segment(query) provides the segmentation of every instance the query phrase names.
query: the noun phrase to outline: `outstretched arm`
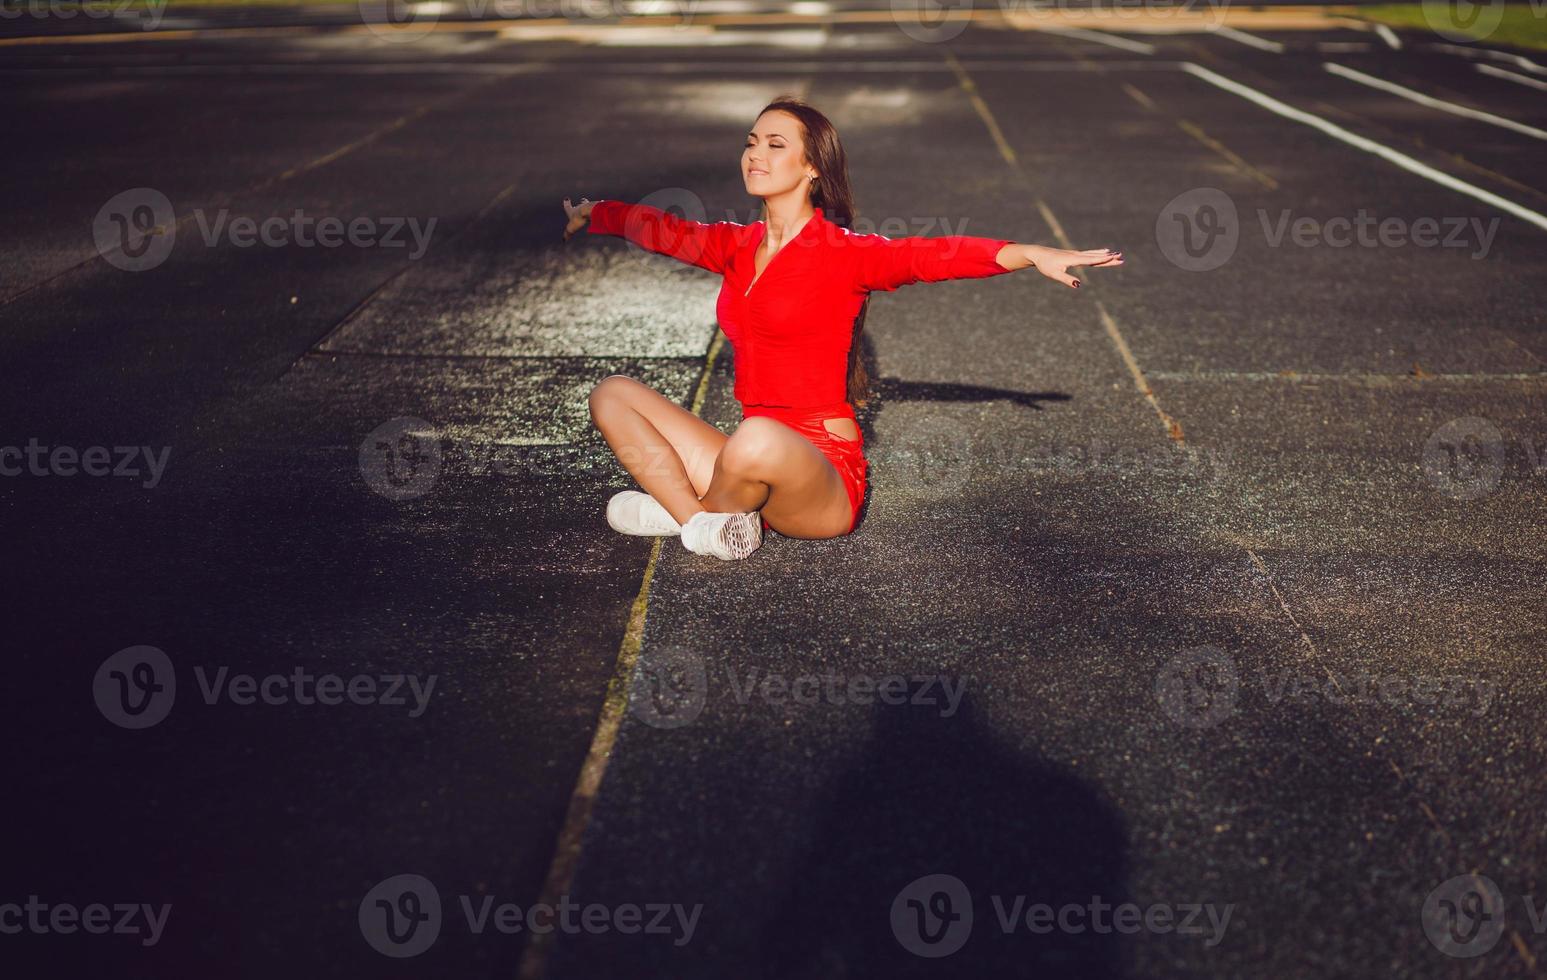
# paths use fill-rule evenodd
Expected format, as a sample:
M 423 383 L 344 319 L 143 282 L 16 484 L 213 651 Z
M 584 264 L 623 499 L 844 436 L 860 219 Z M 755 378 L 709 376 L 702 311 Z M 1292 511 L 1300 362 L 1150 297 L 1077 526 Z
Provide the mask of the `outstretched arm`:
M 651 206 L 612 200 L 591 201 L 583 198 L 580 205 L 572 206 L 567 198 L 563 201 L 570 218 L 564 237 L 566 241 L 586 222 L 590 233 L 621 236 L 650 251 L 669 256 L 712 272 L 723 273 L 735 246 L 735 231 L 743 226 L 727 221 L 707 223 L 688 220 Z
M 873 291 L 892 291 L 907 284 L 996 276 L 1012 270 L 995 259 L 1008 247 L 1014 247 L 1014 243 L 1003 240 L 969 236 L 914 237 L 892 238 L 878 234 L 861 234 L 845 231 L 844 238 L 856 283 L 862 289 Z
M 879 234 L 848 234 L 847 241 L 852 251 L 856 280 L 862 289 L 890 291 L 907 284 L 969 278 L 985 278 L 1033 266 L 1047 276 L 1076 289 L 1080 283 L 1066 272 L 1074 266 L 1122 265 L 1122 253 L 1108 249 L 1075 251 L 989 238 L 969 236 L 912 237 L 892 239 Z

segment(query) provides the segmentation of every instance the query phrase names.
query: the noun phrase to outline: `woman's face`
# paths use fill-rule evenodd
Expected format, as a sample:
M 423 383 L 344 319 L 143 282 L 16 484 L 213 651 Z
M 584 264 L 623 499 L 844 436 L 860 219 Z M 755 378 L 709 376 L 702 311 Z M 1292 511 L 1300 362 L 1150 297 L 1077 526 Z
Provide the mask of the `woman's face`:
M 748 193 L 764 198 L 774 197 L 806 184 L 811 168 L 804 161 L 804 147 L 800 137 L 798 120 L 788 113 L 772 110 L 761 115 L 746 138 L 742 161 L 743 176 Z

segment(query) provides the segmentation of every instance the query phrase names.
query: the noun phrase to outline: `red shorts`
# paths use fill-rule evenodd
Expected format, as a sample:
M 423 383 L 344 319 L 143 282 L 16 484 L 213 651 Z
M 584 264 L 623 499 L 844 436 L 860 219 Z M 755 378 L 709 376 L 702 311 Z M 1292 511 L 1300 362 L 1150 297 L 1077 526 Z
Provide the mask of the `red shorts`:
M 851 521 L 849 531 L 853 530 L 863 500 L 867 482 L 868 462 L 863 453 L 863 434 L 852 440 L 837 436 L 825 427 L 823 420 L 834 418 L 847 418 L 855 422 L 856 432 L 859 428 L 854 408 L 847 401 L 828 406 L 800 408 L 760 405 L 743 405 L 743 419 L 758 416 L 772 417 L 794 429 L 814 444 L 832 464 L 843 481 L 851 503 Z M 763 529 L 770 527 L 764 519 Z

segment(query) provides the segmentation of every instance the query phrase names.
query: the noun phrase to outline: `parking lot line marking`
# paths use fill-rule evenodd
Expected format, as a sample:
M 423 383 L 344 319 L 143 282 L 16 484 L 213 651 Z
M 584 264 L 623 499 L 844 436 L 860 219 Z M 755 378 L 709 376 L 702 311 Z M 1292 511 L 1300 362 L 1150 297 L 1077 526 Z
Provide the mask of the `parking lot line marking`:
M 1389 26 L 1382 24 L 1375 24 L 1374 31 L 1392 50 L 1402 50 L 1402 41 Z
M 633 604 L 587 755 L 578 776 L 538 901 L 556 905 L 570 890 L 583 848 L 585 834 L 628 707 L 629 689 L 642 647 L 650 591 L 665 537 L 655 539 Z M 554 936 L 550 933 L 531 933 L 517 968 L 518 980 L 543 980 Z M 713 376 L 714 367 L 725 346 L 725 333 L 717 328 L 705 354 L 704 365 L 689 408 L 692 414 L 701 416 Z M 807 99 L 813 78 L 809 74 L 796 88 L 797 97 Z
M 1431 167 L 1407 155 L 1349 131 L 1320 117 L 1288 105 L 1261 92 L 1225 77 L 1193 62 L 1184 62 L 1183 70 L 1208 83 L 1244 98 L 1274 113 L 1315 128 L 1344 143 L 1387 160 L 1395 165 L 1450 189 L 1482 201 L 1547 231 L 1547 215 L 1537 212 Z
M 1179 444 L 1184 442 L 1182 428 L 1176 420 L 1163 410 L 1117 325 L 1101 302 L 1097 299 L 1096 308 L 1104 329 L 1133 378 L 1138 389 L 1156 412 L 1169 438 Z M 993 114 L 981 97 L 975 84 L 962 65 L 949 50 L 944 55 L 956 73 L 959 82 L 991 136 L 1001 156 L 1009 166 L 1029 184 L 1029 179 Z M 1039 196 L 1035 201 L 1039 212 L 1062 247 L 1071 250 L 1075 249 L 1057 217 Z M 1081 281 L 1090 286 L 1089 276 L 1084 276 Z
M 1147 94 L 1128 82 L 1124 82 L 1119 86 L 1136 101 L 1146 108 L 1152 110 L 1158 111 L 1157 106 Z
M 650 591 L 665 537 L 656 537 L 653 542 L 640 587 L 633 603 L 588 753 L 582 765 L 538 901 L 556 905 L 570 890 L 583 846 L 583 840 L 628 706 L 629 689 L 642 647 Z M 552 942 L 551 933 L 531 933 L 518 967 L 518 980 L 540 980 L 544 975 Z M 724 346 L 724 333 L 718 330 L 709 346 L 690 410 L 695 415 L 701 415 L 716 362 Z
M 1254 167 L 1218 140 L 1208 135 L 1196 124 L 1186 119 L 1177 119 L 1176 124 L 1186 133 L 1230 162 L 1235 166 L 1270 190 L 1278 190 L 1279 184 L 1276 179 Z
M 1547 140 L 1547 131 L 1487 112 L 1474 109 L 1430 96 L 1407 87 L 1334 63 L 1327 62 L 1322 65 L 1326 71 L 1379 90 L 1385 91 L 1427 107 L 1501 127 L 1538 139 Z
M 1277 383 L 1315 387 L 1324 384 L 1350 385 L 1377 388 L 1414 387 L 1453 384 L 1523 384 L 1533 387 L 1547 385 L 1547 372 L 1453 373 L 1426 373 L 1421 376 L 1410 373 L 1339 373 L 1282 371 L 1151 371 L 1147 376 L 1156 381 L 1215 384 L 1232 383 Z
M 1155 53 L 1155 46 L 1144 42 L 1139 42 L 1104 32 L 1075 27 L 1041 27 L 1041 31 L 1086 40 L 1137 53 L 1150 54 Z
M 1274 53 L 1281 53 L 1286 49 L 1284 44 L 1259 37 L 1223 24 L 1219 24 L 1214 27 L 1211 32 L 1249 46 Z
M 1541 90 L 1547 90 L 1547 82 L 1514 72 L 1498 68 L 1492 65 L 1477 63 L 1473 67 L 1480 73 L 1514 82 Z
M 1250 164 L 1220 141 L 1206 133 L 1200 126 L 1185 118 L 1178 118 L 1173 121 L 1184 132 L 1213 152 L 1221 156 L 1246 175 L 1257 181 L 1270 190 L 1278 190 L 1279 184 L 1277 180 Z M 1144 108 L 1157 113 L 1161 111 L 1154 101 L 1145 93 L 1132 84 L 1125 82 L 1120 87 Z
M 1487 48 L 1471 47 L 1441 43 L 1430 43 L 1427 47 L 1466 57 L 1470 59 L 1486 58 L 1511 64 L 1533 73 L 1547 75 L 1547 68 L 1531 60 L 1519 55 Z

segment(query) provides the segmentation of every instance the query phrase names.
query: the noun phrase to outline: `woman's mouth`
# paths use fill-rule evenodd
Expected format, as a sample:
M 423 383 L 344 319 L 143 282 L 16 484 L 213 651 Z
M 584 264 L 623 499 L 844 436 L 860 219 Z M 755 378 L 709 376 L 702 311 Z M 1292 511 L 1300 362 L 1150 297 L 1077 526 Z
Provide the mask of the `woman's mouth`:
M 754 176 L 767 176 L 767 171 L 755 169 L 749 169 L 748 174 L 749 177 Z

